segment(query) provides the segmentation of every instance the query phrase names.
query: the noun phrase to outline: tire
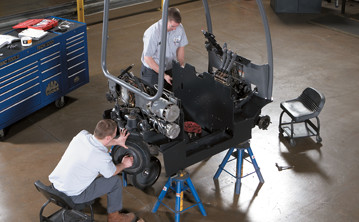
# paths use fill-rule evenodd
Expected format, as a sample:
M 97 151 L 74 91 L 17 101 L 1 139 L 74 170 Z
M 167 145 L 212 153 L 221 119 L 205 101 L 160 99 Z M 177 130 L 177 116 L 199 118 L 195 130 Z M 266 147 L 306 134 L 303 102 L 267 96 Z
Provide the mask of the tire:
M 150 156 L 151 156 L 146 143 L 145 143 L 140 139 L 133 140 L 129 139 L 127 139 L 126 144 L 128 148 L 128 149 L 118 146 L 113 147 L 111 154 L 114 163 L 116 164 L 121 163 L 123 157 L 127 155 L 132 156 L 134 159 L 133 165 L 130 167 L 123 170 L 128 174 L 136 174 L 142 172 L 144 168 L 150 164 Z
M 132 184 L 137 188 L 143 190 L 147 188 L 152 186 L 158 179 L 161 173 L 161 164 L 159 160 L 156 157 L 152 156 L 151 159 L 150 164 L 144 168 L 141 172 L 135 175 L 132 175 Z

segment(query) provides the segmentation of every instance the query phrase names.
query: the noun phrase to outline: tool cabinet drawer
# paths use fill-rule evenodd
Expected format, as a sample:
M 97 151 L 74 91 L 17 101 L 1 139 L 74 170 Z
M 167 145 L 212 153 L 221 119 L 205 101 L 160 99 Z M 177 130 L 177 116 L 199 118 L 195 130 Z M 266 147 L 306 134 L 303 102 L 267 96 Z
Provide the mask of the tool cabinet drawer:
M 19 60 L 13 63 L 12 63 L 0 68 L 0 86 L 8 83 L 20 78 L 25 75 L 32 71 L 37 70 L 38 72 L 38 62 L 34 59 L 19 59 Z M 16 56 L 19 57 L 19 55 Z
M 66 56 L 67 54 L 66 63 L 67 61 L 68 85 L 69 89 L 74 88 L 86 81 L 88 69 L 86 40 L 85 31 L 80 31 L 78 32 L 74 32 L 74 35 L 66 39 Z
M 18 103 L 30 96 L 39 92 L 40 92 L 40 84 L 37 80 L 36 82 L 36 76 L 35 78 L 28 81 L 23 84 L 18 86 L 15 90 L 10 90 L 0 95 L 0 106 L 4 107 L 13 106 L 13 105 Z
M 75 72 L 71 75 L 68 77 L 69 87 L 71 89 L 78 86 L 78 85 L 83 84 L 84 80 L 85 82 L 87 77 L 86 74 L 86 70 L 87 69 L 83 68 Z
M 36 65 L 32 65 L 34 66 L 29 66 L 28 69 L 22 70 L 21 70 L 14 75 L 8 78 L 4 78 L 0 80 L 0 94 L 2 94 L 6 93 L 11 90 L 12 91 L 16 91 L 16 89 L 19 85 L 20 86 L 31 79 L 35 77 L 38 77 L 38 66 Z
M 18 94 L 24 90 L 34 85 L 38 85 L 40 81 L 39 80 L 39 76 L 30 73 L 24 80 L 25 81 L 20 84 L 9 84 L 4 87 L 3 88 L 0 93 L 0 104 L 2 104 L 2 102 L 11 98 L 15 95 Z
M 41 69 L 39 70 L 43 71 L 52 67 L 56 65 L 61 63 L 61 52 L 59 47 L 55 47 L 57 48 L 52 48 L 52 50 L 46 51 L 47 52 L 43 54 L 41 59 L 40 60 L 40 65 Z
M 72 67 L 80 62 L 85 61 L 86 61 L 86 54 L 84 50 L 84 48 L 79 48 L 78 50 L 74 51 L 71 55 L 67 57 L 67 65 L 68 67 Z
M 13 95 L 14 97 L 8 100 L 4 100 L 0 105 L 0 120 L 1 120 L 0 124 L 3 125 L 8 123 L 10 124 L 22 118 L 37 109 L 41 103 L 40 90 L 40 84 L 26 88 L 22 91 L 20 91 L 18 95 Z

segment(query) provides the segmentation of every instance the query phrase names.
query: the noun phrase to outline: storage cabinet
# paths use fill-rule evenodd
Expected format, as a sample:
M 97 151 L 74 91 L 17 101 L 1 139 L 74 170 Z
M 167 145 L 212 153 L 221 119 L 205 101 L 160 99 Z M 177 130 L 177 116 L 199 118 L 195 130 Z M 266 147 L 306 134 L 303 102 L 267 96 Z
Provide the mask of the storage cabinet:
M 53 17 L 62 21 L 66 21 L 71 26 L 66 32 L 60 32 L 56 27 L 51 29 L 47 35 L 38 41 L 34 40 L 32 45 L 28 47 L 23 47 L 20 42 L 16 42 L 12 43 L 12 47 L 6 47 L 0 48 L 0 138 L 4 133 L 3 129 L 33 112 L 55 101 L 60 99 L 68 93 L 81 86 L 89 82 L 86 24 L 71 20 Z M 11 30 L 4 34 L 16 36 L 20 30 Z

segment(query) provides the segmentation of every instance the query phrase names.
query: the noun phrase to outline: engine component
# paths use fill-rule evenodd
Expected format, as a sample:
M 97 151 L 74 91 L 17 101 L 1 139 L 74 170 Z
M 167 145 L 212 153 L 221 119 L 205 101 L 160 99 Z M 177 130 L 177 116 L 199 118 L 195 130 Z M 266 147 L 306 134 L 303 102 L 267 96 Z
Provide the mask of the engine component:
M 122 87 L 121 88 L 121 100 L 126 104 L 128 104 L 130 99 L 130 95 L 128 90 L 126 88 Z
M 106 94 L 106 97 L 109 102 L 119 101 L 117 100 L 119 99 L 125 104 L 131 107 L 135 107 L 135 98 L 134 93 L 125 88 L 120 86 L 112 80 L 109 79 L 108 82 L 109 90 Z M 142 86 L 136 77 L 130 72 L 129 71 L 133 68 L 134 64 L 133 64 L 129 66 L 124 70 L 123 69 L 118 77 L 118 78 L 138 88 L 142 87 Z
M 106 97 L 109 102 L 113 102 L 117 99 L 119 95 L 117 93 L 116 87 L 116 83 L 110 80 L 108 80 L 108 84 L 109 90 L 106 94 Z
M 187 121 L 185 122 L 184 123 L 184 128 L 185 132 L 192 133 L 196 133 L 200 134 L 202 131 L 201 126 L 196 123 L 191 121 Z
M 187 132 L 189 138 L 192 139 L 196 137 L 197 137 L 197 135 L 202 133 L 202 129 L 201 126 L 194 122 L 190 121 L 186 121 L 185 123 L 184 121 L 184 131 Z
M 219 44 L 217 42 L 214 35 L 211 33 L 207 32 L 203 30 L 202 31 L 202 32 L 207 40 L 206 42 L 206 46 L 207 50 L 211 50 L 212 46 L 215 50 L 217 54 L 218 53 L 220 55 L 224 54 L 223 53 L 223 51 Z
M 230 63 L 225 71 L 226 73 L 230 73 L 230 72 L 233 67 L 235 59 L 236 61 L 237 55 L 237 54 L 233 52 L 231 56 L 232 56 L 232 58 L 230 62 Z
M 180 112 L 180 110 L 178 106 L 163 98 L 158 98 L 160 99 L 148 103 L 148 109 L 154 114 L 158 117 L 172 123 L 173 122 L 178 119 Z
M 222 63 L 219 70 L 223 70 L 224 69 L 227 58 L 227 48 L 226 48 L 223 50 Z
M 180 127 L 175 123 L 165 123 L 157 119 L 153 118 L 150 119 L 150 120 L 153 125 L 154 128 L 161 133 L 167 137 L 171 139 L 176 139 L 180 132 Z
M 125 115 L 125 119 L 127 120 L 127 124 L 126 124 L 125 128 L 129 130 L 136 128 L 137 128 L 137 119 L 135 115 L 133 114 L 128 114 L 130 115 Z
M 222 70 L 219 71 L 224 72 L 225 72 L 225 71 L 229 65 L 229 64 L 231 60 L 232 51 L 230 50 L 228 50 L 227 53 L 227 57 L 225 63 L 225 64 Z

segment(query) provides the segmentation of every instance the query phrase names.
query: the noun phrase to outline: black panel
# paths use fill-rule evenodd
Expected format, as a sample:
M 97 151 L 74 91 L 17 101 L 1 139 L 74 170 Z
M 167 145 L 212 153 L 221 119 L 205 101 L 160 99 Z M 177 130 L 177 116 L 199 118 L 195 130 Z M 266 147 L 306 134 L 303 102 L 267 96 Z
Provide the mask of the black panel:
M 197 76 L 194 67 L 188 64 L 183 68 L 180 67 L 178 63 L 173 63 L 173 89 L 175 96 L 181 100 L 185 116 L 185 120 L 189 120 L 194 121 L 199 124 L 202 128 L 208 129 L 209 131 L 222 130 L 229 128 L 232 129 L 233 119 L 233 102 L 231 98 L 231 88 L 224 85 L 214 80 L 214 78 L 211 74 L 205 73 L 201 74 L 201 76 Z

